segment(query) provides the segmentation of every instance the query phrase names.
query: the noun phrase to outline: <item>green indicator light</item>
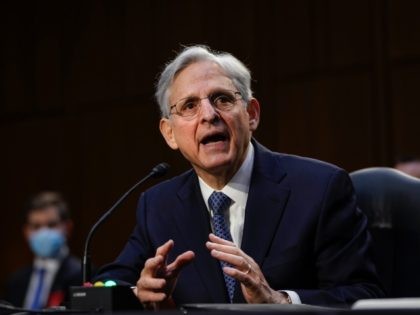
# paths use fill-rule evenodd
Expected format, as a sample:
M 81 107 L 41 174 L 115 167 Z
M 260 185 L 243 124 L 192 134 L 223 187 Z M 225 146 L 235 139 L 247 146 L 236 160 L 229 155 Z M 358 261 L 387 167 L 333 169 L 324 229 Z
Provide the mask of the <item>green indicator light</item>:
M 117 284 L 116 282 L 112 280 L 109 280 L 105 282 L 104 285 L 106 287 L 112 287 L 117 285 Z

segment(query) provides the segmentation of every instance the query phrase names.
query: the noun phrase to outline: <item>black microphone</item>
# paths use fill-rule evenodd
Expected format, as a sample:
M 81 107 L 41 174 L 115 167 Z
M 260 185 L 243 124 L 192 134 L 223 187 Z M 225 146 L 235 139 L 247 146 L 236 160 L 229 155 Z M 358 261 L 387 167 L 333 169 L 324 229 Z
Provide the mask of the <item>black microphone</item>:
M 114 211 L 134 190 L 140 185 L 146 181 L 151 178 L 157 178 L 162 176 L 166 174 L 170 167 L 168 163 L 160 163 L 154 167 L 148 175 L 143 178 L 128 190 L 108 211 L 106 211 L 92 227 L 89 232 L 84 245 L 84 252 L 82 266 L 83 281 L 83 285 L 90 283 L 91 279 L 91 259 L 90 246 L 91 240 L 94 234 L 99 227 L 107 219 L 111 216 Z

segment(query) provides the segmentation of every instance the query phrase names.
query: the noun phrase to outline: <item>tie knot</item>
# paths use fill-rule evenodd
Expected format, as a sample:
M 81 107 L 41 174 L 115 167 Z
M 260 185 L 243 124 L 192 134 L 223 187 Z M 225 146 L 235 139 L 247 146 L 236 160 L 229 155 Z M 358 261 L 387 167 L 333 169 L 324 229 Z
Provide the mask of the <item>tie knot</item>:
M 215 190 L 210 196 L 208 201 L 210 209 L 212 210 L 215 215 L 220 215 L 224 213 L 227 210 L 231 203 L 231 199 L 228 196 L 221 192 L 216 192 Z

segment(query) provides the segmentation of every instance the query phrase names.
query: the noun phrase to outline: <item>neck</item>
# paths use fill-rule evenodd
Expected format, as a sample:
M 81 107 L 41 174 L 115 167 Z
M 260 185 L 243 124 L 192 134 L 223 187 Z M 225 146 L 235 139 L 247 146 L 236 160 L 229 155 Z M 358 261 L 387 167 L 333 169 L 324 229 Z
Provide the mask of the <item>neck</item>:
M 202 169 L 195 167 L 194 168 L 198 176 L 210 187 L 215 190 L 222 190 L 230 181 L 236 173 L 240 168 L 245 159 L 245 155 L 242 159 L 235 164 L 221 167 L 218 169 L 214 169 L 210 171 Z
M 230 180 L 233 176 L 233 174 L 229 174 L 215 175 L 207 173 L 201 173 L 197 172 L 198 176 L 209 186 L 213 189 L 216 190 L 221 190 L 228 184 Z

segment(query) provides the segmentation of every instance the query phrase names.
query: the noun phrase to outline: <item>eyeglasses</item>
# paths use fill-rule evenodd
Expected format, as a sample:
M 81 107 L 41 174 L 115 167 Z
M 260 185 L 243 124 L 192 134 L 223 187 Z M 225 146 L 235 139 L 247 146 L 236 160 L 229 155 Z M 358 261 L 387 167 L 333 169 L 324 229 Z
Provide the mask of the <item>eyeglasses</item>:
M 201 100 L 207 99 L 214 108 L 219 111 L 228 111 L 235 105 L 236 101 L 242 97 L 240 92 L 236 91 L 225 90 L 223 91 L 219 91 L 212 93 L 207 96 L 202 98 L 194 97 L 190 97 L 184 98 L 178 101 L 173 105 L 169 109 L 171 114 L 175 114 L 180 116 L 184 118 L 194 118 L 198 113 L 201 106 Z

